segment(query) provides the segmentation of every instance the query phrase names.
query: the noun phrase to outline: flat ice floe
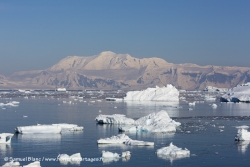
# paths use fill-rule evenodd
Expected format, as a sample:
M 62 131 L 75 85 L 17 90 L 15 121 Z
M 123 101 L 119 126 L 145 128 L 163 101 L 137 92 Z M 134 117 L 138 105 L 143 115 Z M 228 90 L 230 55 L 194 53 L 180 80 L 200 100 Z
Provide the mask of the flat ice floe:
M 62 128 L 58 126 L 48 125 L 34 125 L 32 126 L 20 126 L 15 128 L 15 132 L 18 133 L 26 134 L 33 133 L 52 133 L 56 134 L 57 133 L 61 133 L 62 129 Z
M 221 101 L 226 102 L 250 102 L 250 82 L 249 82 L 245 84 L 238 85 L 235 87 L 231 89 L 225 94 L 221 97 Z
M 190 156 L 190 151 L 187 149 L 186 148 L 184 149 L 179 148 L 171 143 L 170 144 L 170 145 L 166 147 L 161 148 L 156 151 L 157 156 L 164 159 L 168 159 L 168 160 L 172 161 L 176 159 L 178 159 L 185 158 Z
M 14 134 L 8 133 L 1 133 L 0 136 L 0 144 L 7 144 L 11 143 L 11 140 Z
M 10 101 L 12 102 L 4 103 L 0 103 L 0 107 L 10 106 L 11 107 L 18 107 L 19 103 L 20 102 L 14 101 Z
M 23 133 L 21 134 L 28 133 L 61 133 L 63 131 L 82 131 L 84 128 L 75 124 L 71 124 L 61 123 L 61 124 L 43 125 L 40 124 L 28 126 L 22 126 L 16 127 L 15 132 L 18 133 Z
M 98 115 L 95 119 L 97 123 L 110 124 L 133 124 L 134 122 L 134 120 L 130 118 L 128 118 L 124 115 L 120 114 L 115 114 L 111 115 Z
M 238 129 L 238 131 L 235 137 L 235 140 L 238 141 L 243 141 L 250 140 L 250 131 L 249 133 L 246 129 L 240 128 L 242 129 Z
M 165 87 L 159 88 L 161 87 L 156 86 L 156 88 L 147 88 L 146 90 L 138 91 L 130 91 L 126 93 L 126 97 L 124 97 L 124 100 L 127 101 L 179 101 L 179 92 L 173 85 L 169 84 Z
M 82 160 L 81 154 L 80 153 L 76 153 L 70 156 L 66 154 L 59 154 L 58 157 L 59 162 L 63 165 L 67 165 L 69 163 L 73 164 L 80 165 L 80 163 Z
M 162 110 L 161 111 L 150 114 L 146 116 L 142 117 L 135 121 L 133 125 L 129 125 L 121 127 L 119 127 L 119 130 L 122 131 L 126 132 L 127 131 L 141 131 L 160 132 L 176 132 L 176 127 L 181 125 L 182 124 L 171 119 L 166 111 Z
M 134 146 L 153 146 L 154 144 L 154 142 L 146 142 L 137 140 L 133 140 L 128 137 L 127 135 L 123 134 L 118 134 L 120 135 L 109 137 L 111 138 L 102 138 L 98 140 L 97 141 L 98 144 L 122 144 Z
M 52 124 L 53 126 L 57 126 L 62 128 L 62 130 L 75 131 L 81 131 L 85 128 L 84 127 L 76 125 L 77 124 L 69 124 L 65 123 L 62 123 L 58 124 Z

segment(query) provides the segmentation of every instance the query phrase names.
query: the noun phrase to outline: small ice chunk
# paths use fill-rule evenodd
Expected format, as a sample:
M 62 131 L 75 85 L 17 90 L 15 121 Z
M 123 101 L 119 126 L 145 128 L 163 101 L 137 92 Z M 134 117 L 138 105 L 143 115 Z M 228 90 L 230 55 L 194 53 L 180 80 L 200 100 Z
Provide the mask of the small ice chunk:
M 122 158 L 130 157 L 131 155 L 130 151 L 124 151 L 126 152 L 122 152 Z
M 245 129 L 238 129 L 238 131 L 235 137 L 236 142 L 237 141 L 241 141 L 250 140 L 250 132 L 249 132 Z
M 98 140 L 97 141 L 98 144 L 123 144 L 125 141 L 130 139 L 127 135 L 123 134 L 118 134 L 120 135 L 109 137 L 111 138 L 102 138 Z
M 108 151 L 102 151 L 102 158 L 120 158 L 119 154 L 110 152 Z
M 157 156 L 165 159 L 169 159 L 170 161 L 174 161 L 173 160 L 182 158 L 189 157 L 190 155 L 190 151 L 187 149 L 186 148 L 184 149 L 179 148 L 171 143 L 170 144 L 170 145 L 166 147 L 161 148 L 156 151 Z
M 20 163 L 18 162 L 11 161 L 6 163 L 1 167 L 20 167 Z
M 66 165 L 67 165 L 69 161 L 71 164 L 75 164 L 80 165 L 80 163 L 82 160 L 81 154 L 80 153 L 76 153 L 70 156 L 66 154 L 60 154 L 59 153 L 58 158 L 61 164 Z
M 14 134 L 8 133 L 1 133 L 0 136 L 0 144 L 7 144 L 11 143 L 11 140 Z
M 217 107 L 217 105 L 216 104 L 212 104 L 211 108 L 212 107 L 214 109 L 218 108 Z
M 27 165 L 23 165 L 23 167 L 41 167 L 40 162 L 38 161 L 34 161 L 36 162 L 33 162 Z
M 195 102 L 191 102 L 187 104 L 189 104 L 189 106 L 195 106 Z

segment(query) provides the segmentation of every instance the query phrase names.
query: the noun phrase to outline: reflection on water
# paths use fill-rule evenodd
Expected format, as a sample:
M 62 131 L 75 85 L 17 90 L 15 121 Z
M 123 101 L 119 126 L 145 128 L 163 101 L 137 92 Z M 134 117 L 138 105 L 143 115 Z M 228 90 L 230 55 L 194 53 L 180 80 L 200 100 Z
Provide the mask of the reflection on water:
M 10 144 L 6 144 L 0 143 L 0 153 L 4 155 L 8 152 L 12 151 L 11 150 L 11 145 Z
M 108 158 L 102 158 L 102 161 L 104 164 L 108 164 L 112 162 L 116 162 L 120 160 L 119 159 L 118 157 L 112 157 Z
M 22 142 L 28 142 L 45 143 L 52 143 L 52 142 L 56 143 L 61 142 L 61 136 L 63 135 L 59 134 L 17 134 L 17 139 L 21 141 Z
M 238 151 L 244 154 L 247 150 L 247 148 L 250 143 L 250 141 L 239 141 L 237 142 L 236 142 L 238 146 Z
M 169 160 L 171 163 L 172 164 L 174 160 L 182 159 L 183 158 L 187 158 L 191 156 L 189 155 L 176 155 L 170 156 L 172 155 L 167 155 L 157 154 L 158 157 L 162 159 Z

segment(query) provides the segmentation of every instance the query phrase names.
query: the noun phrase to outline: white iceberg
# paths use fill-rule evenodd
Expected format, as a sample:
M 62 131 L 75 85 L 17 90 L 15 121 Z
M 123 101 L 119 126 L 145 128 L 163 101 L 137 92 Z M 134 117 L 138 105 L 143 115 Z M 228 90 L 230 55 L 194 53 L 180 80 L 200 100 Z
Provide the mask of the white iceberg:
M 245 84 L 238 85 L 235 87 L 231 89 L 225 94 L 221 97 L 221 101 L 224 102 L 250 102 L 250 82 L 249 82 Z
M 186 148 L 184 149 L 179 148 L 171 143 L 170 144 L 170 145 L 166 147 L 161 148 L 156 151 L 157 156 L 164 159 L 169 159 L 167 160 L 173 161 L 173 160 L 182 158 L 189 157 L 190 155 L 190 151 L 187 149 Z
M 33 162 L 27 165 L 23 165 L 23 167 L 41 167 L 40 162 L 38 161 L 34 161 L 36 162 Z
M 11 140 L 14 134 L 8 133 L 1 133 L 0 136 L 0 144 L 7 144 L 11 143 Z
M 79 153 L 75 153 L 77 154 L 74 154 L 70 156 L 66 154 L 60 154 L 58 155 L 58 159 L 61 164 L 66 165 L 69 163 L 73 164 L 77 164 L 80 165 L 80 163 L 82 160 L 81 154 Z
M 6 163 L 1 167 L 20 167 L 20 163 L 18 162 L 11 161 Z
M 119 154 L 110 152 L 108 151 L 102 151 L 102 159 L 103 163 L 109 163 L 114 161 L 118 161 L 120 157 Z
M 131 155 L 130 151 L 124 151 L 126 152 L 122 152 L 122 158 L 130 157 Z
M 4 103 L 0 103 L 0 107 L 8 106 L 13 107 L 18 107 L 19 103 L 20 102 L 13 101 L 12 102 Z
M 126 97 L 124 97 L 124 100 L 127 101 L 179 101 L 179 92 L 173 85 L 169 84 L 165 87 L 159 88 L 161 87 L 156 86 L 156 88 L 147 88 L 146 90 L 138 91 L 130 91 L 126 93 Z
M 211 86 L 207 86 L 207 87 L 203 89 L 203 91 L 212 92 L 225 92 L 229 90 L 226 88 L 219 88 Z
M 111 138 L 102 138 L 98 140 L 97 141 L 98 144 L 123 144 L 125 141 L 130 139 L 127 135 L 123 134 L 118 134 L 120 135 L 109 137 Z
M 250 140 L 250 132 L 249 132 L 245 129 L 238 129 L 238 131 L 235 137 L 236 142 L 237 141 L 241 141 Z
M 115 114 L 111 115 L 98 115 L 95 119 L 97 123 L 110 124 L 133 124 L 134 122 L 134 120 L 130 118 L 128 118 L 124 115 L 120 114 Z
M 33 125 L 31 126 L 20 126 L 15 128 L 15 132 L 18 133 L 26 134 L 26 133 L 30 134 L 28 133 L 56 133 L 54 134 L 59 133 L 61 133 L 62 129 L 62 128 L 58 126 L 48 125 Z
M 127 145 L 140 146 L 153 146 L 154 144 L 154 142 L 146 142 L 137 140 L 133 140 L 128 137 L 127 135 L 123 134 L 118 134 L 120 135 L 109 137 L 111 138 L 102 138 L 98 140 L 97 141 L 98 144 L 123 144 Z
M 119 131 L 125 131 L 123 132 L 130 131 L 141 131 L 160 132 L 176 132 L 176 127 L 181 125 L 182 124 L 171 119 L 166 111 L 162 110 L 161 111 L 147 115 L 147 116 L 142 117 L 135 121 L 135 122 L 132 127 L 130 124 L 129 126 L 119 127 Z
M 85 128 L 84 127 L 76 125 L 77 124 L 69 124 L 65 123 L 62 123 L 58 124 L 52 124 L 53 126 L 57 126 L 62 128 L 62 130 L 75 131 L 81 131 Z
M 214 110 L 215 108 L 216 110 L 217 106 L 216 104 L 212 104 L 211 106 Z

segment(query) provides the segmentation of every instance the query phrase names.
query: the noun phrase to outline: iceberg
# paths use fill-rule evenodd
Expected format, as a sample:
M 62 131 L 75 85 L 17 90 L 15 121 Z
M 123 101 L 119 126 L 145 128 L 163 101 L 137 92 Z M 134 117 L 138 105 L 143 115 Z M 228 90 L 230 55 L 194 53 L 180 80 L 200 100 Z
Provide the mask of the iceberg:
M 212 104 L 211 106 L 214 110 L 215 108 L 216 110 L 217 106 L 216 104 Z
M 133 124 L 134 122 L 134 120 L 130 118 L 125 117 L 125 115 L 119 114 L 115 114 L 111 115 L 98 115 L 95 119 L 97 123 L 108 124 Z
M 212 92 L 226 92 L 229 90 L 226 88 L 219 88 L 211 86 L 207 86 L 207 87 L 203 89 L 203 91 Z
M 238 85 L 235 87 L 231 89 L 225 94 L 221 97 L 221 101 L 224 102 L 248 102 L 249 104 L 250 100 L 250 82 L 249 82 L 245 84 Z
M 118 134 L 120 135 L 109 137 L 111 138 L 102 138 L 98 140 L 97 141 L 98 144 L 123 144 L 125 141 L 130 139 L 127 135 L 123 134 Z
M 38 161 L 34 161 L 36 162 L 33 162 L 27 165 L 23 165 L 23 167 L 41 167 L 40 162 Z
M 26 134 L 35 133 L 61 133 L 62 129 L 62 128 L 58 126 L 48 125 L 34 125 L 30 126 L 20 126 L 15 128 L 15 132 L 18 133 Z
M 11 140 L 14 134 L 8 133 L 1 133 L 0 136 L 0 144 L 7 144 L 11 143 Z
M 147 88 L 146 90 L 138 91 L 130 91 L 126 93 L 126 97 L 124 97 L 124 100 L 127 101 L 179 101 L 179 92 L 173 85 L 169 84 L 165 87 L 159 88 L 161 87 L 156 86 L 156 88 Z
M 72 124 L 62 123 L 60 124 L 52 124 L 53 126 L 57 126 L 62 128 L 62 130 L 75 131 L 81 131 L 85 128 L 84 127 L 76 125 L 77 124 Z
M 154 142 L 146 142 L 137 140 L 133 140 L 128 137 L 127 135 L 123 134 L 118 134 L 120 135 L 109 137 L 111 138 L 102 138 L 98 140 L 97 141 L 98 144 L 122 144 L 134 146 L 153 146 L 154 144 Z
M 176 132 L 176 127 L 181 125 L 182 124 L 171 119 L 166 111 L 162 110 L 161 111 L 147 115 L 147 116 L 142 117 L 135 121 L 134 126 L 128 125 L 130 126 L 119 127 L 119 131 L 124 131 L 122 132 L 131 131 L 141 131 L 160 132 Z
M 114 161 L 118 161 L 120 157 L 119 154 L 110 152 L 108 151 L 102 151 L 102 159 L 103 163 L 109 163 Z
M 190 155 L 190 151 L 187 149 L 186 148 L 184 149 L 179 148 L 171 143 L 170 144 L 170 145 L 166 147 L 161 148 L 156 151 L 157 156 L 164 159 L 168 159 L 172 162 L 173 160 L 182 158 L 189 157 Z
M 124 151 L 126 152 L 122 152 L 122 158 L 130 157 L 131 155 L 130 151 Z
M 6 163 L 1 167 L 20 167 L 20 163 L 18 162 L 11 161 Z
M 245 129 L 241 128 L 243 129 L 238 129 L 238 131 L 235 137 L 236 142 L 237 141 L 241 141 L 250 140 L 250 132 L 249 132 Z
M 0 103 L 0 107 L 8 106 L 13 107 L 18 107 L 19 103 L 20 102 L 14 101 L 6 103 Z
M 66 165 L 67 165 L 69 161 L 71 164 L 76 164 L 80 165 L 80 163 L 82 160 L 81 154 L 79 153 L 75 153 L 77 154 L 74 154 L 70 156 L 66 154 L 59 154 L 58 156 L 58 160 L 59 160 L 61 164 Z

